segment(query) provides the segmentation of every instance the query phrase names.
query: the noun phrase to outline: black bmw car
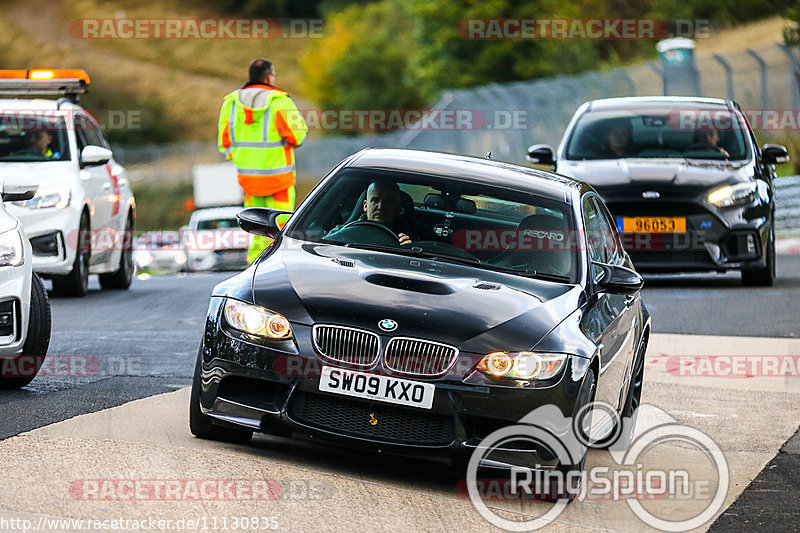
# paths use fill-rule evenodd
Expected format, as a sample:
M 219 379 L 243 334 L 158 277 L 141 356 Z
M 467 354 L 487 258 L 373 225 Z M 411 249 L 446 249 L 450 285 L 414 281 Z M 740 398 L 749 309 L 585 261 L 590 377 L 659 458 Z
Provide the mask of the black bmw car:
M 601 194 L 612 213 L 625 246 L 639 271 L 671 272 L 740 270 L 743 285 L 772 285 L 775 277 L 774 164 L 789 161 L 786 149 L 778 144 L 759 147 L 746 116 L 734 101 L 719 99 L 683 97 L 634 97 L 605 99 L 587 102 L 578 109 L 567 128 L 556 154 L 547 145 L 534 145 L 528 150 L 528 161 L 551 165 L 558 172 L 589 183 Z
M 553 405 L 569 418 L 594 399 L 606 402 L 621 416 L 630 416 L 639 403 L 650 318 L 640 296 L 642 281 L 622 248 L 614 221 L 596 192 L 587 184 L 555 174 L 487 160 L 421 151 L 368 149 L 351 156 L 333 169 L 292 215 L 262 208 L 245 209 L 238 215 L 242 229 L 276 239 L 251 267 L 214 288 L 196 366 L 190 406 L 191 433 L 201 438 L 248 441 L 254 432 L 296 437 L 307 436 L 350 447 L 449 460 L 460 465 L 491 432 L 513 423 L 540 406 Z M 499 449 L 483 462 L 499 468 L 510 465 L 581 468 L 583 462 L 562 466 L 545 447 Z M 610 434 L 619 421 L 610 414 L 598 434 Z

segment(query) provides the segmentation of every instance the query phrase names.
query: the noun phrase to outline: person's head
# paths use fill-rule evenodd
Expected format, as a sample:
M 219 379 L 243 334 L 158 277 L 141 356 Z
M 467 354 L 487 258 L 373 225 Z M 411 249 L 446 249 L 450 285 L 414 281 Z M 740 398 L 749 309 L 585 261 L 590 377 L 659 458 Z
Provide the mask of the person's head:
M 272 62 L 266 59 L 261 58 L 253 60 L 249 67 L 249 83 L 273 85 L 274 83 L 276 73 Z
M 714 146 L 718 146 L 721 140 L 718 130 L 715 129 L 699 130 L 696 135 L 696 142 L 707 144 Z
M 632 129 L 630 121 L 625 119 L 613 121 L 608 131 L 608 145 L 611 150 L 620 155 L 625 154 L 628 150 L 630 146 L 632 134 Z
M 50 132 L 43 130 L 35 131 L 29 134 L 26 144 L 29 149 L 45 154 L 53 138 L 52 134 Z
M 395 182 L 382 180 L 376 180 L 371 183 L 368 188 L 366 197 L 363 204 L 363 209 L 366 214 L 368 220 L 378 222 L 386 225 L 390 225 L 394 223 L 401 210 L 399 188 Z

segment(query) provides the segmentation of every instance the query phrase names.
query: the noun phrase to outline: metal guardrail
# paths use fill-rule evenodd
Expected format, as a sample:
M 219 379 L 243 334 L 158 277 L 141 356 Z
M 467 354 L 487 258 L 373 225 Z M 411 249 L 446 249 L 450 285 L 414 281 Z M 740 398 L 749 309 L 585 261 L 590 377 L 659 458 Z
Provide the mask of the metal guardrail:
M 776 202 L 776 233 L 779 235 L 796 235 L 800 233 L 800 176 L 778 178 L 774 183 Z

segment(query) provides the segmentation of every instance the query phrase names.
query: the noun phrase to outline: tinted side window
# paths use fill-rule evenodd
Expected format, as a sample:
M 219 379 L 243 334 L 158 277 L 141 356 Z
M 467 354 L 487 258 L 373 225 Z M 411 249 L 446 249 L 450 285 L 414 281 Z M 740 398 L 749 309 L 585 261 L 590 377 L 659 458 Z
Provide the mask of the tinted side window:
M 583 202 L 583 217 L 589 256 L 590 260 L 605 263 L 609 262 L 606 248 L 602 244 L 602 237 L 603 233 L 606 228 L 602 216 L 591 196 L 585 196 Z
M 624 262 L 624 253 L 613 218 L 604 204 L 595 197 L 592 201 L 597 204 L 597 209 L 601 213 L 604 223 L 604 230 L 606 237 L 603 241 L 604 246 L 607 250 L 609 263 L 619 265 Z

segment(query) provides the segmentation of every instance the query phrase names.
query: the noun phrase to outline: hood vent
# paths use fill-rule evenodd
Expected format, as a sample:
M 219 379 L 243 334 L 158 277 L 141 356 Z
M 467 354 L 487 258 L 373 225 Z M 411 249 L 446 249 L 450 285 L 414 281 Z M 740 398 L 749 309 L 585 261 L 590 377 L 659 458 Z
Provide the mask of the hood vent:
M 355 262 L 351 260 L 339 258 L 338 257 L 331 260 L 334 262 L 342 266 L 351 268 L 355 267 Z
M 422 293 L 438 295 L 444 295 L 451 294 L 455 291 L 450 285 L 440 282 L 421 279 L 409 278 L 377 273 L 366 276 L 365 280 L 370 283 L 381 286 Z
M 485 282 L 480 282 L 475 285 L 472 287 L 481 290 L 499 290 L 501 289 L 501 285 L 495 283 Z

